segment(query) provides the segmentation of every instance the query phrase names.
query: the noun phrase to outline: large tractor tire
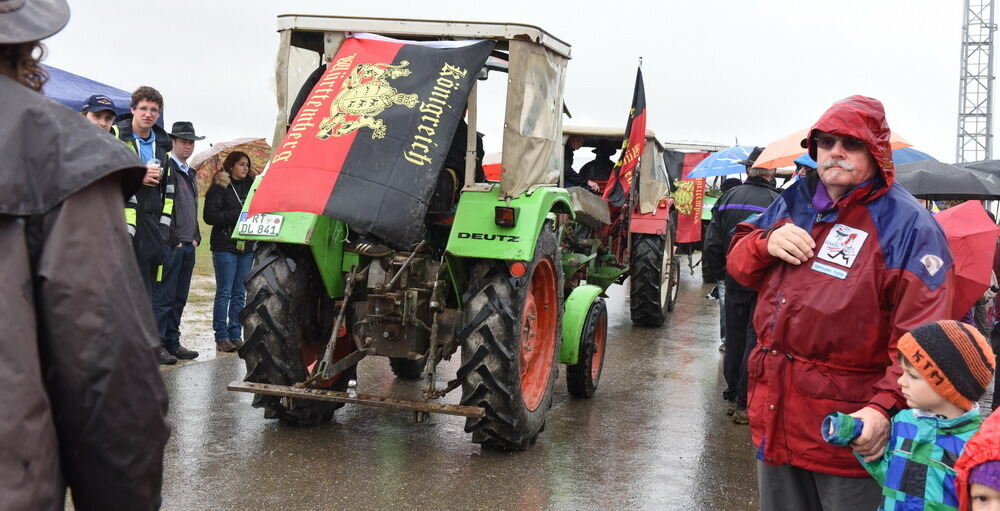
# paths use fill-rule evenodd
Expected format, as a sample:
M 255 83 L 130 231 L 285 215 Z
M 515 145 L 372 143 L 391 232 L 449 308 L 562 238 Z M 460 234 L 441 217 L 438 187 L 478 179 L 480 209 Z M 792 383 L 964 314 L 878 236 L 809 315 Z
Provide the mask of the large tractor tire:
M 598 298 L 592 303 L 584 324 L 577 364 L 567 365 L 567 385 L 569 393 L 575 397 L 588 398 L 592 397 L 596 391 L 602 371 L 607 335 L 607 323 L 608 315 L 604 299 Z
M 247 370 L 245 381 L 281 385 L 292 385 L 307 379 L 309 366 L 320 356 L 331 334 L 336 312 L 331 299 L 326 294 L 312 255 L 307 247 L 266 243 L 260 243 L 255 251 L 253 265 L 246 282 L 248 302 L 241 315 L 241 322 L 247 335 L 245 343 L 238 354 L 245 362 Z M 328 422 L 343 403 L 337 403 L 262 395 L 253 397 L 253 407 L 264 408 L 264 417 L 280 419 L 289 424 L 310 426 Z M 349 379 L 357 377 L 353 366 L 324 387 L 335 390 L 345 390 Z
M 413 360 L 403 357 L 390 357 L 390 367 L 395 376 L 402 379 L 413 380 L 420 379 L 427 362 L 427 356 L 418 360 Z
M 486 412 L 484 418 L 468 418 L 464 430 L 472 433 L 472 441 L 485 447 L 506 450 L 524 450 L 534 443 L 545 422 L 546 413 L 550 407 L 558 370 L 558 361 L 561 339 L 562 291 L 563 279 L 555 232 L 547 222 L 536 243 L 534 258 L 522 277 L 513 277 L 506 261 L 482 261 L 472 269 L 469 288 L 463 300 L 465 304 L 464 326 L 459 333 L 462 349 L 458 376 L 462 382 L 462 405 L 482 407 Z
M 679 278 L 679 268 L 673 249 L 673 234 L 669 230 L 667 235 L 640 234 L 635 236 L 632 250 L 633 256 L 630 271 L 630 308 L 632 322 L 640 326 L 657 327 L 662 325 L 668 311 L 673 309 L 672 299 L 676 300 L 676 278 L 670 277 L 676 266 L 676 276 Z

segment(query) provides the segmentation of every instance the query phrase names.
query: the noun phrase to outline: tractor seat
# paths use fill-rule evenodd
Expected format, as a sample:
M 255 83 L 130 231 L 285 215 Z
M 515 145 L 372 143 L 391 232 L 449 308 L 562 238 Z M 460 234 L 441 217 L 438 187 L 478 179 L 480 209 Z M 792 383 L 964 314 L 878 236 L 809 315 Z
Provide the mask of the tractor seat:
M 611 220 L 609 207 L 607 202 L 599 196 L 583 188 L 577 187 L 571 187 L 566 190 L 572 198 L 573 208 L 577 220 L 590 227 L 597 229 L 611 224 Z

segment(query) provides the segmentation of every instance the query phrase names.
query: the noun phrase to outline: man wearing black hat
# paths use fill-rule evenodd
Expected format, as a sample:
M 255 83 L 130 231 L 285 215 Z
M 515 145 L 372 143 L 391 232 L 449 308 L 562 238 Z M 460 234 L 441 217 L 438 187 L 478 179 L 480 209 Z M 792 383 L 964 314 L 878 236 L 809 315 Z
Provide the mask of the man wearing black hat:
M 594 159 L 586 164 L 581 168 L 580 175 L 584 177 L 588 182 L 589 187 L 592 181 L 606 181 L 609 179 L 615 164 L 610 158 L 617 150 L 608 140 L 600 140 L 592 151 L 596 155 Z M 599 192 L 591 186 L 591 191 Z
M 85 117 L 91 123 L 100 127 L 105 131 L 110 131 L 116 115 L 115 106 L 112 100 L 106 95 L 97 94 L 89 97 L 83 106 L 81 112 Z
M 564 148 L 564 157 L 563 186 L 566 188 L 576 186 L 589 189 L 597 193 L 597 188 L 595 183 L 589 183 L 583 172 L 578 172 L 573 169 L 574 152 L 583 146 L 584 141 L 584 137 L 577 135 L 570 135 L 567 139 Z
M 169 134 L 173 145 L 167 162 L 169 174 L 175 176 L 174 199 L 172 218 L 168 235 L 161 279 L 153 285 L 153 306 L 162 345 L 169 355 L 179 359 L 194 359 L 199 353 L 181 345 L 179 326 L 188 295 L 195 261 L 195 249 L 202 242 L 197 217 L 197 202 L 198 192 L 195 171 L 189 167 L 187 161 L 193 153 L 196 141 L 203 140 L 204 136 L 197 136 L 191 122 L 179 121 L 174 123 Z M 168 358 L 161 363 L 171 363 Z
M 726 274 L 726 255 L 735 226 L 753 215 L 763 212 L 779 195 L 774 184 L 774 170 L 752 168 L 753 163 L 764 149 L 758 146 L 742 164 L 747 167 L 748 178 L 745 183 L 730 189 L 719 198 L 714 206 L 703 249 L 703 273 L 705 281 L 722 281 L 725 291 L 722 303 L 725 319 L 725 351 L 723 363 L 723 371 L 727 386 L 722 397 L 731 403 L 730 409 L 733 421 L 739 424 L 749 423 L 746 412 L 747 384 L 746 357 L 754 346 L 756 337 L 753 331 L 751 320 L 757 293 L 751 289 L 741 285 Z
M 0 190 L 11 192 L 0 194 L 0 244 L 4 251 L 0 272 L 0 402 L 3 408 L 0 435 L 0 509 L 63 510 L 68 486 L 75 509 L 155 509 L 160 503 L 163 451 L 170 431 L 166 422 L 167 394 L 155 360 L 158 348 L 152 311 L 142 285 L 123 217 L 122 204 L 140 186 L 145 168 L 122 144 L 90 127 L 82 115 L 39 94 L 47 76 L 40 64 L 40 40 L 58 32 L 69 20 L 69 8 L 64 0 L 0 0 L 0 145 Z

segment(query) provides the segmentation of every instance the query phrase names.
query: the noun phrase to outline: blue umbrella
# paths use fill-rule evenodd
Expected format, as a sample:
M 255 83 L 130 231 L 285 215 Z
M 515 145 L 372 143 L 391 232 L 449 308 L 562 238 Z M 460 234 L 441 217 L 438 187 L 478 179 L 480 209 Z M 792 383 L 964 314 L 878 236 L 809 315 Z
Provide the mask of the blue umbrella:
M 806 153 L 794 160 L 794 163 L 806 166 L 816 170 L 818 164 L 810 157 L 808 153 Z
M 711 155 L 700 162 L 696 166 L 686 177 L 692 179 L 743 173 L 746 173 L 746 168 L 741 162 L 747 159 L 754 148 L 754 146 L 735 145 L 719 151 Z
M 894 164 L 898 165 L 900 164 L 921 161 L 937 161 L 936 159 L 929 155 L 920 151 L 916 150 L 911 147 L 904 147 L 892 151 L 892 155 Z

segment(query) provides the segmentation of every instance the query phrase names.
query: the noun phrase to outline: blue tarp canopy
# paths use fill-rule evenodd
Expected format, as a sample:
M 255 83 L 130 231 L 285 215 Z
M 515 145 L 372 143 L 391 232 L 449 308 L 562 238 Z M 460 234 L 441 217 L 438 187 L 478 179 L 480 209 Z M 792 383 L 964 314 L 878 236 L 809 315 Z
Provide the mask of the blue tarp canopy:
M 89 97 L 95 94 L 103 94 L 107 96 L 114 102 L 116 114 L 130 113 L 130 107 L 131 93 L 63 70 L 43 64 L 43 67 L 49 75 L 49 79 L 43 89 L 44 95 L 78 112 Z

